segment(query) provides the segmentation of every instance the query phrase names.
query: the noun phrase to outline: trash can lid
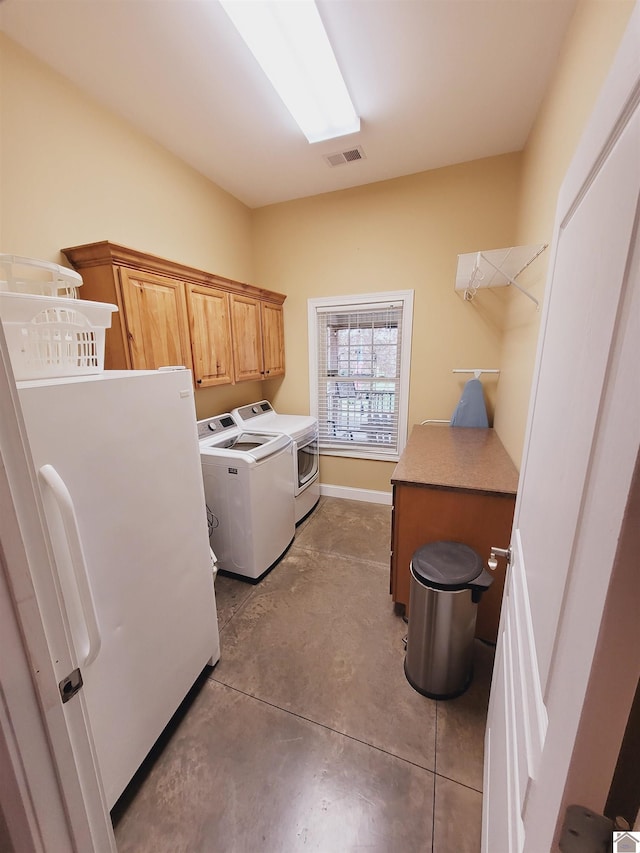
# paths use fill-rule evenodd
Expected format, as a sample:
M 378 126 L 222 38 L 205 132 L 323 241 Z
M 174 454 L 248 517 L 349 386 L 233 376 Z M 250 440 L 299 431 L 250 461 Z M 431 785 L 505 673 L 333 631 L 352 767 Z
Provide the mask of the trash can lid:
M 467 545 L 451 541 L 437 541 L 422 546 L 413 555 L 411 567 L 416 580 L 431 588 L 448 591 L 455 591 L 467 588 L 483 571 L 483 561 L 479 554 Z

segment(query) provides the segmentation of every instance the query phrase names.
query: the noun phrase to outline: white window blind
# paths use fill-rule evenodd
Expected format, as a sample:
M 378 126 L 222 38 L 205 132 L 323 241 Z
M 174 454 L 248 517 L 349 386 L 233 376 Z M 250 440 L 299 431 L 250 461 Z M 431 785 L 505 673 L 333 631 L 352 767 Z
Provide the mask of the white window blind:
M 311 377 L 314 411 L 319 421 L 320 450 L 327 453 L 392 459 L 397 458 L 406 440 L 406 417 L 411 326 L 412 292 L 396 294 L 375 294 L 368 297 L 348 297 L 341 300 L 310 300 L 310 339 L 314 341 L 310 361 L 315 375 Z

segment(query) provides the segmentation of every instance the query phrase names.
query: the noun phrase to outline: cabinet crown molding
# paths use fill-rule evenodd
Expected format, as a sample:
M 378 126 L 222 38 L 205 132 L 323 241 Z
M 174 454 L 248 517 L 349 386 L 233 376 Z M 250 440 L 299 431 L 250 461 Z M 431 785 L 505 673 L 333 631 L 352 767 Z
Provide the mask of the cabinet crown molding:
M 124 267 L 141 272 L 153 273 L 179 279 L 183 281 L 218 288 L 229 292 L 248 296 L 282 305 L 286 299 L 286 295 L 227 278 L 147 253 L 142 252 L 108 241 L 101 241 L 67 248 L 60 250 L 80 273 L 83 269 L 107 264 Z

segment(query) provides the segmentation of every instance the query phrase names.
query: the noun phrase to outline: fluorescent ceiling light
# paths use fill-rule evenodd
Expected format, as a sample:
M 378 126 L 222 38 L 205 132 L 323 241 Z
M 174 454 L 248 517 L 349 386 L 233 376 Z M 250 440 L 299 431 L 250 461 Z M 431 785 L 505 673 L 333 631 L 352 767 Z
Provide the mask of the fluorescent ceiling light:
M 353 107 L 315 3 L 311 0 L 219 0 L 226 12 L 310 143 L 358 132 L 360 128 L 360 121 Z

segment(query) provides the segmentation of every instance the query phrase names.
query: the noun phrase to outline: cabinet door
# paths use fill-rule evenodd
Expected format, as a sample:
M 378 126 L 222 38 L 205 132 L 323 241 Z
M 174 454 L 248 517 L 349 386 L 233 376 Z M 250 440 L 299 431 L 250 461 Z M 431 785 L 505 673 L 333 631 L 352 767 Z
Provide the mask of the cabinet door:
M 233 368 L 231 338 L 231 326 L 229 306 L 229 294 L 209 287 L 191 284 L 188 290 L 188 298 L 194 377 L 197 388 L 233 383 Z
M 120 268 L 120 277 L 132 369 L 156 369 L 163 366 L 182 365 L 192 368 L 185 289 L 183 282 L 148 273 L 139 273 Z
M 266 302 L 261 302 L 262 338 L 264 369 L 264 375 L 269 378 L 285 374 L 283 309 L 282 305 Z
M 515 496 L 402 485 L 394 485 L 393 540 L 391 563 L 391 590 L 394 602 L 408 606 L 410 595 L 410 563 L 416 550 L 426 543 L 441 540 L 463 542 L 477 551 L 484 561 L 496 541 L 508 541 L 515 504 Z M 482 597 L 477 613 L 476 636 L 490 642 L 496 641 L 505 575 L 504 564 L 495 571 L 493 584 Z
M 231 318 L 233 334 L 233 341 L 235 376 L 236 381 L 264 379 L 263 367 L 261 321 L 260 300 L 236 294 L 231 294 Z

